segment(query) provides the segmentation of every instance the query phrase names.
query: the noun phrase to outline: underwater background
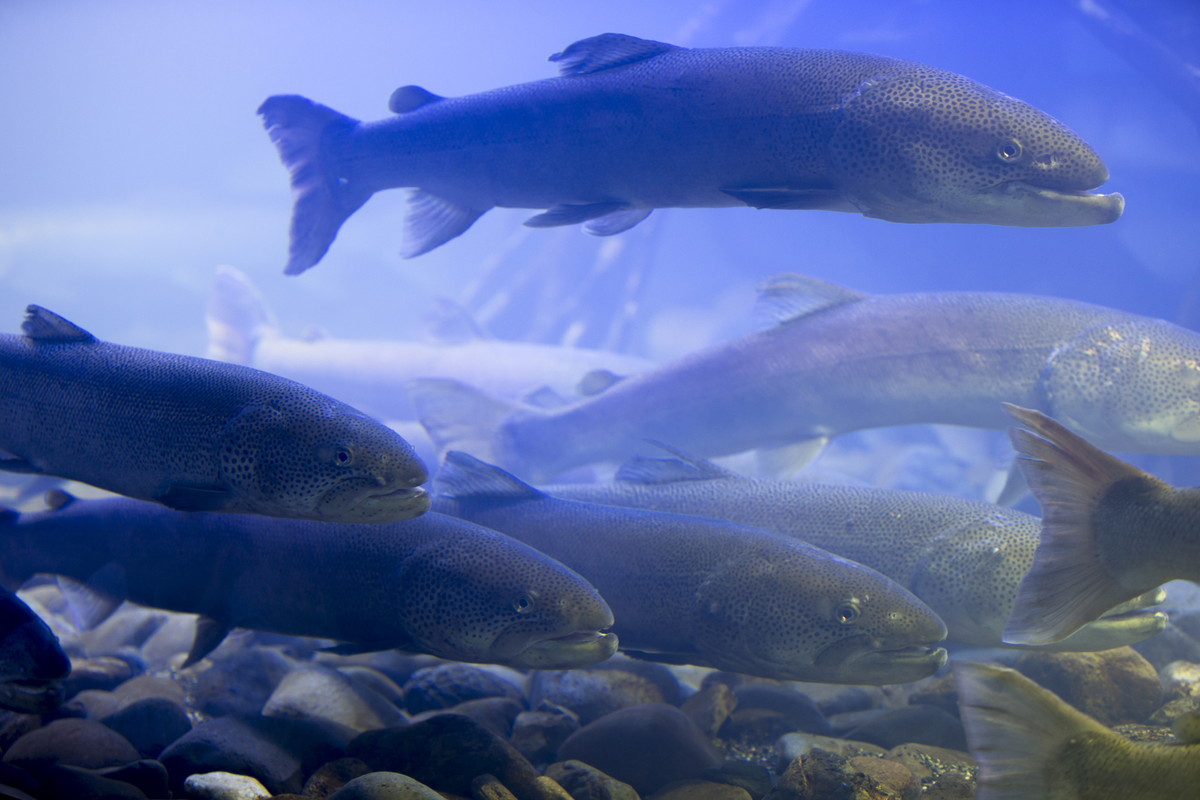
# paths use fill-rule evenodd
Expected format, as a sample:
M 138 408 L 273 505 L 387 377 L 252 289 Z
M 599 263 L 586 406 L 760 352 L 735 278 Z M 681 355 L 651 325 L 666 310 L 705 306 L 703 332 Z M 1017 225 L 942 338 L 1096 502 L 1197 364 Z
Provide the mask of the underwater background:
M 1137 2 L 1014 0 L 999 4 L 938 0 L 740 0 L 574 3 L 527 0 L 517 3 L 441 2 L 109 2 L 2 0 L 0 21 L 0 332 L 17 333 L 26 304 L 44 305 L 107 341 L 198 356 L 209 350 L 206 308 L 219 264 L 245 272 L 289 337 L 316 330 L 344 339 L 428 340 L 452 301 L 480 331 L 495 338 L 607 349 L 662 362 L 763 327 L 754 310 L 755 287 L 774 274 L 795 271 L 870 293 L 964 290 L 1018 292 L 1087 301 L 1200 329 L 1200 82 L 1181 65 L 1200 63 L 1200 5 L 1192 0 Z M 493 209 L 462 236 L 414 260 L 399 258 L 404 192 L 381 192 L 348 220 L 319 266 L 298 276 L 284 276 L 291 197 L 285 170 L 255 111 L 268 95 L 299 93 L 360 119 L 385 118 L 389 94 L 408 83 L 451 97 L 556 75 L 547 57 L 576 40 L 610 31 L 692 47 L 773 46 L 859 50 L 914 60 L 964 75 L 1048 112 L 1081 135 L 1104 159 L 1112 177 L 1101 189 L 1125 195 L 1126 211 L 1113 225 L 1061 228 L 897 224 L 843 213 L 661 208 L 638 227 L 612 238 L 587 237 L 574 226 L 537 231 L 522 227 L 527 209 Z M 840 437 L 813 466 L 814 473 L 873 485 L 983 497 L 1012 454 L 1002 432 L 918 428 L 870 431 Z M 1194 456 L 1129 455 L 1129 461 L 1178 485 L 1200 485 L 1200 461 Z M 1018 508 L 1037 514 L 1037 502 L 1026 496 Z

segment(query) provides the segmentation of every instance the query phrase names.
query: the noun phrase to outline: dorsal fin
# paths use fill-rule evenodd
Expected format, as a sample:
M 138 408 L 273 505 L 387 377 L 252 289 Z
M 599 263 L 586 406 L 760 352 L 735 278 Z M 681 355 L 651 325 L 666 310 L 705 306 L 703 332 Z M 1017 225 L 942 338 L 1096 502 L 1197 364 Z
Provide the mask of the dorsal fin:
M 493 498 L 526 499 L 546 497 L 544 493 L 522 481 L 507 471 L 478 459 L 461 451 L 451 450 L 446 453 L 435 481 L 440 495 L 456 498 Z
M 40 306 L 32 304 L 26 307 L 26 317 L 22 325 L 22 332 L 29 338 L 41 343 L 91 342 L 96 340 L 92 334 L 51 311 Z
M 549 60 L 558 64 L 561 76 L 569 76 L 588 74 L 626 65 L 650 58 L 672 50 L 681 49 L 674 45 L 622 34 L 606 33 L 574 42 L 560 52 L 550 56 Z
M 789 273 L 774 276 L 758 287 L 758 311 L 760 315 L 779 323 L 798 318 L 832 307 L 864 299 L 870 295 L 813 277 Z
M 389 111 L 398 114 L 402 114 L 444 99 L 442 96 L 433 93 L 419 86 L 413 85 L 398 87 L 391 95 L 388 102 Z
M 654 441 L 652 443 L 672 454 L 675 458 L 634 457 L 620 467 L 614 477 L 615 481 L 651 485 L 687 481 L 740 478 L 738 474 L 724 468 L 709 460 L 694 456 L 662 442 Z

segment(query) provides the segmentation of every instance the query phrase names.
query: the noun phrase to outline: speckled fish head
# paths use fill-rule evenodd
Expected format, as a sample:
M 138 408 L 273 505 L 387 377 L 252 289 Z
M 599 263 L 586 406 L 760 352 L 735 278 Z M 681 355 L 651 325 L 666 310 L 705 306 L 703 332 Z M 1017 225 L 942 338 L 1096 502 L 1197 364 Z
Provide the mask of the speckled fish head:
M 448 659 L 509 665 L 516 668 L 565 669 L 590 665 L 609 658 L 619 645 L 615 634 L 602 632 L 613 624 L 612 611 L 591 584 L 575 572 L 531 548 L 498 533 L 489 538 L 481 534 L 468 542 L 450 538 L 429 544 L 406 560 L 397 579 L 402 595 L 398 604 L 407 632 L 422 650 Z
M 66 678 L 70 670 L 70 663 L 51 630 L 34 612 L 13 594 L 0 589 L 0 707 L 26 713 L 43 713 L 58 707 L 64 700 L 64 688 L 60 681 Z
M 1069 128 L 1036 108 L 959 75 L 927 68 L 895 75 L 882 75 L 865 82 L 846 101 L 831 146 L 831 166 L 837 185 L 866 216 L 898 222 L 980 223 L 1029 227 L 1090 225 L 1112 222 L 1124 211 L 1122 195 L 1090 193 L 1108 179 L 1108 170 L 1094 150 Z
M 1163 321 L 1136 320 L 1127 322 L 1094 326 L 1054 351 L 1042 370 L 1041 387 L 1046 399 L 1046 412 L 1102 449 L 1168 454 L 1200 454 L 1200 334 Z
M 710 576 L 697 593 L 693 623 L 697 646 L 717 668 L 780 679 L 856 684 L 906 683 L 931 675 L 946 661 L 946 651 L 933 646 L 947 636 L 944 624 L 928 607 L 902 587 L 876 571 L 797 542 L 795 547 L 759 548 L 727 564 Z
M 276 397 L 246 408 L 227 425 L 221 445 L 221 478 L 229 484 L 239 501 L 239 510 L 281 516 L 340 522 L 381 523 L 413 518 L 428 511 L 430 500 L 420 485 L 429 479 L 426 469 L 409 443 L 382 424 L 337 401 L 319 395 L 315 398 Z

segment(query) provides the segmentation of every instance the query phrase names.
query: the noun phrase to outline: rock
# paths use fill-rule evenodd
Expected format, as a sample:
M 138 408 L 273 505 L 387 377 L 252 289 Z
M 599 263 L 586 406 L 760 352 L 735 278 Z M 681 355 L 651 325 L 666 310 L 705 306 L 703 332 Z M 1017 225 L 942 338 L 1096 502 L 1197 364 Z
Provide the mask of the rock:
M 72 800 L 146 800 L 147 795 L 133 785 L 101 776 L 86 769 L 57 764 L 43 767 L 38 770 L 37 777 L 39 781 L 38 798 L 68 798 Z
M 181 702 L 164 697 L 146 697 L 131 704 L 102 719 L 102 723 L 123 736 L 136 748 L 142 758 L 157 758 L 164 748 L 190 731 L 192 726 L 186 709 Z
M 476 777 L 472 782 L 471 787 L 472 797 L 476 800 L 517 800 L 516 796 L 493 776 L 488 774 L 484 774 Z
M 190 774 L 221 771 L 254 776 L 272 793 L 297 792 L 302 788 L 305 776 L 322 764 L 342 756 L 347 742 L 343 729 L 312 720 L 292 720 L 264 717 L 239 717 L 227 716 L 203 722 L 165 749 L 159 757 L 171 776 L 173 786 L 177 791 Z
M 251 716 L 258 714 L 278 684 L 293 667 L 294 662 L 278 652 L 263 648 L 252 648 L 236 651 L 212 664 L 206 669 L 198 670 L 189 694 L 189 706 L 212 718 L 230 715 Z
M 371 771 L 367 764 L 356 758 L 347 757 L 328 762 L 312 773 L 306 782 L 302 793 L 304 797 L 323 799 L 331 795 L 353 779 L 363 776 Z
M 976 763 L 969 753 L 926 745 L 909 743 L 897 746 L 887 752 L 887 758 L 905 766 L 921 781 L 925 781 L 943 776 L 952 772 L 965 776 L 973 773 Z
M 188 797 L 198 800 L 268 800 L 271 796 L 261 782 L 249 776 L 225 772 L 208 772 L 189 775 L 184 782 L 184 790 Z
M 839 714 L 857 711 L 863 711 L 878 707 L 883 697 L 882 691 L 877 687 L 868 688 L 864 687 L 814 684 L 805 686 L 805 693 L 817 706 L 827 718 Z
M 101 657 L 72 660 L 72 671 L 64 683 L 67 696 L 70 697 L 81 691 L 89 689 L 110 690 L 137 674 L 134 667 L 129 661 L 113 656 Z
M 483 773 L 494 775 L 520 798 L 533 796 L 531 788 L 538 774 L 529 762 L 507 742 L 488 729 L 468 717 L 451 713 L 441 713 L 405 727 L 368 731 L 355 738 L 349 745 L 348 754 L 365 762 L 372 770 L 396 772 L 409 776 L 439 791 L 466 795 L 470 793 L 472 780 Z
M 940 677 L 922 684 L 909 695 L 909 704 L 916 705 L 929 705 L 940 709 L 953 716 L 958 716 L 958 702 L 957 691 L 952 674 L 948 673 Z
M 177 613 L 167 613 L 165 622 L 141 645 L 140 653 L 150 672 L 156 672 L 170 668 L 179 668 L 186 658 L 196 634 L 197 617 L 191 614 Z
M 976 786 L 972 780 L 956 773 L 947 773 L 932 783 L 925 786 L 921 796 L 921 800 L 973 800 L 976 796 Z
M 1137 644 L 1132 647 L 1158 669 L 1171 662 L 1181 660 L 1200 662 L 1200 642 L 1178 628 L 1173 615 L 1163 631 Z
M 689 697 L 678 707 L 706 736 L 715 736 L 737 705 L 737 700 L 733 689 L 725 683 L 714 682 Z
M 1148 721 L 1151 725 L 1171 725 L 1179 718 L 1200 710 L 1200 665 L 1185 661 L 1175 661 L 1160 669 L 1159 676 L 1163 691 L 1163 705 L 1152 714 Z
M 423 712 L 411 718 L 411 722 L 417 722 L 439 713 L 454 713 L 469 717 L 494 732 L 499 736 L 507 739 L 511 735 L 514 721 L 523 708 L 521 704 L 508 697 L 487 697 L 463 702 L 444 710 Z
M 492 697 L 505 697 L 520 703 L 523 699 L 520 689 L 511 682 L 484 668 L 456 662 L 449 662 L 417 670 L 403 686 L 405 707 L 412 714 L 438 709 L 445 709 L 466 701 Z
M 1103 724 L 1109 726 L 1125 723 L 1142 723 L 1159 707 L 1163 690 L 1153 666 L 1130 646 L 1106 651 L 1071 653 L 1031 652 L 1022 656 L 1014 665 L 1020 672 Z
M 108 779 L 119 781 L 133 785 L 150 798 L 164 798 L 169 796 L 169 777 L 165 768 L 160 762 L 150 759 L 143 759 L 127 765 L 96 770 L 95 774 Z
M 704 769 L 720 764 L 723 759 L 700 730 L 676 707 L 660 703 L 650 703 L 621 709 L 586 725 L 567 739 L 559 749 L 558 759 L 583 761 L 630 785 L 641 794 L 648 794 L 672 781 L 699 777 Z
M 348 665 L 338 668 L 338 671 L 345 675 L 358 685 L 365 687 L 386 700 L 398 708 L 404 708 L 403 691 L 401 687 L 387 675 L 380 671 L 370 667 L 359 665 Z
M 317 665 L 307 665 L 285 674 L 264 704 L 262 715 L 292 719 L 321 719 L 345 726 L 357 733 L 365 730 L 402 724 L 406 721 L 402 711 L 386 699 L 334 669 Z
M 611 777 L 583 762 L 571 760 L 550 764 L 545 771 L 545 775 L 559 783 L 576 800 L 640 800 L 638 793 L 628 784 Z
M 771 771 L 761 764 L 742 760 L 734 760 L 727 756 L 727 760 L 719 766 L 705 770 L 703 777 L 710 782 L 726 784 L 743 788 L 754 798 L 761 797 L 769 791 L 773 784 L 773 777 Z
M 870 742 L 886 749 L 911 742 L 964 751 L 968 749 L 962 725 L 957 717 L 931 705 L 912 705 L 879 712 L 870 720 L 847 732 L 845 738 Z
M 570 709 L 578 715 L 581 723 L 585 725 L 601 717 L 623 708 L 650 703 L 668 703 L 668 697 L 660 683 L 648 677 L 623 669 L 577 669 L 573 670 L 543 670 L 532 673 L 529 683 L 529 700 L 532 707 L 547 703 Z
M 368 773 L 352 780 L 332 795 L 328 800 L 443 800 L 440 794 L 424 784 L 408 776 L 392 772 L 377 771 Z
M 144 606 L 126 603 L 122 605 L 110 616 L 94 628 L 81 633 L 80 639 L 86 652 L 95 656 L 105 656 L 114 654 L 126 648 L 140 649 L 145 641 L 159 629 L 167 620 L 166 612 Z
M 808 697 L 783 685 L 760 682 L 746 682 L 733 689 L 737 706 L 720 732 L 723 737 L 737 741 L 752 743 L 769 743 L 790 732 L 806 732 L 827 735 L 833 731 L 831 725 L 814 703 Z
M 796 733 L 789 733 L 780 738 L 775 745 L 778 756 L 777 771 L 782 773 L 793 761 L 818 749 L 846 757 L 857 755 L 883 755 L 888 751 L 872 743 L 827 737 L 814 734 Z
M 884 797 L 892 797 L 904 800 L 914 800 L 920 793 L 921 783 L 906 766 L 897 762 L 874 756 L 864 756 L 847 758 L 844 770 L 853 770 L 867 777 L 873 785 L 882 790 Z
M 744 788 L 701 780 L 687 780 L 674 782 L 664 787 L 650 796 L 649 800 L 754 800 Z
M 509 742 L 532 763 L 537 764 L 552 760 L 563 742 L 581 727 L 577 715 L 565 708 L 547 705 L 543 709 L 519 712 L 513 724 Z
M 132 744 L 123 737 L 99 722 L 76 718 L 67 718 L 54 721 L 19 738 L 4 754 L 4 762 L 26 767 L 38 764 L 51 763 L 93 769 L 123 765 L 139 760 L 140 756 Z

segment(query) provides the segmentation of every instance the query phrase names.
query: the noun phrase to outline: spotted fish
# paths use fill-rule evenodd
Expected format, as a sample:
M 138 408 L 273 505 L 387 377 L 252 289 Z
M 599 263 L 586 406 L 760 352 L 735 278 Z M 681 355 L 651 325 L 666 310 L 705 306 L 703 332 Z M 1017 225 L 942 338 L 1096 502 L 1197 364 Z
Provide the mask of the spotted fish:
M 0 470 L 65 477 L 135 498 L 156 501 L 180 510 L 213 510 L 346 522 L 385 522 L 413 517 L 429 509 L 429 499 L 420 486 L 429 476 L 410 444 L 385 426 L 345 404 L 295 382 L 243 366 L 107 343 L 45 308 L 30 305 L 21 336 L 0 334 Z
M 53 632 L 21 599 L 11 592 L 0 588 L 0 708 L 26 713 L 42 713 L 50 711 L 60 706 L 65 696 L 63 681 L 70 673 L 71 664 Z
M 636 225 L 656 207 L 745 207 L 847 211 L 901 223 L 980 223 L 1023 226 L 1076 226 L 1113 222 L 1123 211 L 1122 195 L 1090 193 L 1108 179 L 1107 167 L 1076 133 L 1042 111 L 958 74 L 900 59 L 854 52 L 771 47 L 692 49 L 610 33 L 578 41 L 550 58 L 562 71 L 559 77 L 456 98 L 441 97 L 417 86 L 400 87 L 390 98 L 391 119 L 363 123 L 298 95 L 272 95 L 258 110 L 288 170 L 295 200 L 286 273 L 301 273 L 323 258 L 343 222 L 380 189 L 412 187 L 402 256 L 419 256 L 461 234 L 492 206 L 547 209 L 525 221 L 532 228 L 584 223 L 591 234 L 612 235 Z
M 180 513 L 155 504 L 123 498 L 59 503 L 55 510 L 25 514 L 0 512 L 1 575 L 10 587 L 37 573 L 57 574 L 85 583 L 89 621 L 101 620 L 123 599 L 162 609 L 202 615 L 187 663 L 203 658 L 235 627 L 340 640 L 344 651 L 399 649 L 465 661 L 496 663 L 522 668 L 570 668 L 602 661 L 616 651 L 616 636 L 601 632 L 612 624 L 612 611 L 592 586 L 577 574 L 517 541 L 477 525 L 437 514 L 380 525 L 315 522 L 212 513 Z
M 656 660 L 694 664 L 780 679 L 859 684 L 905 683 L 929 676 L 945 662 L 946 651 L 935 646 L 947 633 L 942 621 L 917 598 L 878 572 L 803 543 L 761 529 L 693 517 L 556 499 L 489 465 L 460 452 L 450 452 L 437 475 L 435 508 L 512 535 L 587 577 L 612 606 L 622 647 Z

